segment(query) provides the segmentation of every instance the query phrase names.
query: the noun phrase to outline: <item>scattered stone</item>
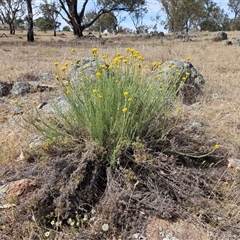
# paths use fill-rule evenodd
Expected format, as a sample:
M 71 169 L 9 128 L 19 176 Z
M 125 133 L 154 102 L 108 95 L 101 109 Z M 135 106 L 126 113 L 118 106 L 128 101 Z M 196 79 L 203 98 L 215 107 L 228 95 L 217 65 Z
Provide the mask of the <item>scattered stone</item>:
M 56 112 L 55 108 L 56 108 L 62 112 L 62 113 L 66 113 L 69 110 L 70 106 L 65 97 L 64 96 L 60 96 L 58 97 L 57 97 L 52 100 L 51 100 L 46 104 L 42 106 L 41 105 L 42 110 L 43 110 L 48 113 L 54 113 Z
M 2 97 L 7 96 L 10 92 L 12 88 L 13 84 L 10 84 L 6 82 L 0 81 L 0 97 Z
M 12 93 L 14 97 L 22 96 L 27 94 L 30 93 L 31 85 L 30 83 L 26 82 L 16 82 L 15 84 L 14 82 L 12 89 Z
M 222 95 L 217 93 L 213 93 L 211 96 L 212 99 L 222 99 Z
M 22 114 L 24 111 L 22 106 L 20 105 L 15 105 L 14 107 L 13 114 L 16 115 Z
M 23 179 L 15 181 L 5 184 L 2 186 L 0 186 L 0 194 L 1 202 L 5 203 L 3 204 L 8 204 L 16 201 L 18 197 L 34 190 L 36 186 L 36 184 L 33 180 L 27 179 Z
M 240 159 L 234 158 L 228 158 L 228 167 L 240 169 Z
M 204 128 L 204 124 L 200 122 L 193 122 L 189 124 L 187 128 L 188 131 L 193 132 L 198 132 L 203 130 Z
M 202 92 L 201 90 L 202 86 L 205 82 L 204 78 L 203 77 L 198 71 L 189 61 L 185 60 L 169 60 L 171 61 L 167 61 L 162 64 L 162 69 L 160 69 L 164 72 L 161 74 L 161 79 L 165 80 L 170 78 L 169 77 L 171 76 L 178 77 L 178 72 L 182 74 L 179 79 L 179 84 L 181 80 L 181 77 L 186 77 L 186 79 L 182 88 L 181 89 L 181 93 L 183 97 L 183 103 L 187 105 L 190 105 L 196 102 L 196 97 Z
M 83 76 L 81 72 L 85 73 L 84 74 L 84 76 L 90 77 L 94 75 L 94 77 L 96 72 L 97 66 L 97 64 L 102 65 L 104 62 L 100 60 L 98 60 L 98 63 L 94 57 L 89 57 L 87 58 L 82 58 L 77 61 L 73 66 L 70 76 L 71 81 L 73 84 L 77 84 L 79 80 L 81 80 Z
M 220 41 L 227 40 L 227 34 L 224 32 L 222 31 L 218 31 L 220 32 L 215 33 L 212 40 L 215 41 L 219 42 Z
M 232 41 L 228 40 L 223 40 L 222 43 L 224 45 L 232 45 Z
M 240 38 L 239 38 L 235 40 L 232 44 L 235 46 L 240 46 Z

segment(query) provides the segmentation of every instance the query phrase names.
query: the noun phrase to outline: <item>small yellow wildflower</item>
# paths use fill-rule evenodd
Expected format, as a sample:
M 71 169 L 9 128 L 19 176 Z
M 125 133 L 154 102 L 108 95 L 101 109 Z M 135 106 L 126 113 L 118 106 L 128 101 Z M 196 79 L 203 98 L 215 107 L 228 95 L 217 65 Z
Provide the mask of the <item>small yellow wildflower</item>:
M 63 66 L 59 69 L 64 72 L 66 70 L 66 66 Z
M 124 113 L 127 112 L 128 109 L 125 107 L 123 108 L 122 109 L 123 114 Z
M 95 93 L 97 92 L 97 89 L 92 89 L 92 92 Z
M 128 102 L 132 101 L 132 98 L 128 98 L 127 102 L 128 100 Z
M 66 68 L 68 65 L 68 63 L 65 63 Z
M 114 65 L 115 64 L 119 63 L 120 59 L 121 61 L 120 57 L 115 57 L 113 60 Z
M 101 75 L 101 72 L 97 72 L 96 75 L 96 77 L 101 77 L 102 73 Z
M 130 48 L 126 48 L 126 52 L 130 52 L 132 50 Z
M 158 63 L 155 61 L 156 62 L 152 62 L 152 66 L 155 67 L 156 67 Z
M 145 60 L 144 59 L 144 57 L 140 56 L 138 56 L 138 59 L 141 61 Z
M 19 103 L 19 101 L 17 99 L 12 102 L 16 105 L 20 104 Z
M 102 56 L 102 60 L 104 60 L 108 57 L 105 55 L 104 55 Z
M 124 59 L 123 62 L 126 63 L 129 61 L 126 59 Z
M 55 78 L 57 80 L 59 80 L 59 75 L 56 75 Z
M 177 111 L 182 111 L 182 108 L 181 107 L 177 107 Z
M 111 64 L 109 67 L 110 70 L 113 70 L 114 68 L 113 64 L 112 66 Z
M 214 148 L 217 149 L 221 148 L 220 147 L 220 145 L 219 144 L 215 144 Z
M 98 48 L 94 47 L 96 48 L 92 48 L 92 52 L 93 54 L 97 54 Z
M 58 66 L 59 64 L 59 62 L 55 61 L 54 64 L 54 66 Z
M 55 223 L 55 221 L 53 219 L 51 222 L 51 225 L 54 225 Z
M 186 72 L 186 76 L 189 76 L 191 74 L 188 72 Z
M 118 81 L 120 80 L 115 80 L 116 83 L 120 82 Z
M 102 99 L 104 97 L 100 94 L 96 95 L 98 96 L 98 98 Z
M 124 96 L 128 96 L 129 94 L 130 93 L 126 91 L 122 94 L 124 94 Z
M 182 77 L 182 79 L 180 80 L 185 81 L 186 79 L 186 77 Z
M 132 47 L 129 51 L 133 54 L 135 51 Z
M 185 58 L 187 61 L 190 61 L 191 59 L 189 56 Z
M 66 94 L 69 95 L 71 93 L 69 89 L 67 91 L 66 89 Z
M 71 51 L 73 53 L 76 51 L 75 48 L 72 48 Z
M 100 67 L 105 70 L 107 69 L 107 66 L 104 64 Z
M 48 230 L 47 233 L 46 231 L 44 235 L 46 236 L 44 237 L 49 237 L 50 233 Z
M 32 104 L 33 103 L 35 105 L 37 103 L 36 100 L 33 100 Z

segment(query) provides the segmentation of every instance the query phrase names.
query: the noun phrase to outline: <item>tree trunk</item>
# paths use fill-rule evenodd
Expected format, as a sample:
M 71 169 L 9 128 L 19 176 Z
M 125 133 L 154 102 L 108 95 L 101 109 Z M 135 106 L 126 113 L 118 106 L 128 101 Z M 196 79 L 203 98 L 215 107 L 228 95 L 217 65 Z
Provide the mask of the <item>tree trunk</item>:
M 13 35 L 13 27 L 11 23 L 9 25 L 10 31 L 10 35 Z
M 33 25 L 33 19 L 32 4 L 31 0 L 27 0 L 27 4 L 28 16 L 27 15 L 28 21 L 28 29 L 27 38 L 28 42 L 34 42 L 34 38 Z

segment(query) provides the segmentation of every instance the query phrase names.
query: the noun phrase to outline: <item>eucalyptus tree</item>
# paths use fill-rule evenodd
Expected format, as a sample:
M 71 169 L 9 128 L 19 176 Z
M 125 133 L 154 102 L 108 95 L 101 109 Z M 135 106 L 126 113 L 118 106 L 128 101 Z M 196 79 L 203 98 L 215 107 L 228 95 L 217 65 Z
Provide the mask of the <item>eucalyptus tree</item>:
M 106 13 L 108 14 L 103 14 L 95 23 L 88 28 L 89 31 L 98 31 L 100 32 L 107 31 L 110 33 L 115 33 L 117 32 L 117 28 L 118 22 L 116 16 L 112 13 Z M 91 11 L 87 13 L 86 12 L 83 22 L 83 24 L 89 22 L 96 17 L 96 13 L 95 11 Z
M 34 42 L 34 33 L 33 29 L 34 25 L 33 16 L 32 1 L 33 0 L 26 0 L 27 6 L 27 15 L 28 27 L 27 38 L 28 42 Z
M 233 12 L 234 14 L 234 19 L 237 19 L 239 17 L 240 13 L 240 0 L 229 0 L 228 4 L 229 10 Z
M 26 6 L 25 0 L 0 0 L 0 21 L 4 24 L 10 25 L 9 26 L 10 32 L 10 34 L 15 34 L 15 22 L 17 18 L 20 18 L 24 15 L 25 11 L 25 4 Z
M 62 23 L 58 22 L 58 18 L 61 9 L 59 5 L 56 1 L 48 0 L 43 0 L 39 7 L 40 13 L 42 16 L 40 19 L 45 26 L 44 26 L 45 30 L 53 30 L 54 32 L 54 36 L 56 36 L 56 30 L 60 25 Z
M 60 6 L 62 10 L 61 15 L 64 20 L 69 24 L 70 24 L 73 30 L 74 34 L 79 37 L 83 36 L 83 31 L 91 26 L 103 15 L 109 13 L 121 12 L 122 11 L 129 12 L 139 11 L 143 10 L 147 3 L 147 0 L 97 0 L 94 11 L 95 11 L 95 17 L 88 22 L 84 22 L 84 18 L 86 14 L 86 6 L 92 1 L 84 0 L 81 6 L 78 5 L 80 1 L 76 0 L 59 0 Z
M 157 0 L 161 3 L 162 9 L 166 14 L 167 17 L 165 23 L 165 28 L 172 32 L 183 31 L 183 30 L 187 31 L 193 28 L 197 29 L 201 29 L 201 25 L 206 30 L 210 30 L 222 28 L 227 24 L 227 16 L 224 12 L 224 10 L 219 7 L 213 0 L 190 0 L 192 1 L 186 0 Z

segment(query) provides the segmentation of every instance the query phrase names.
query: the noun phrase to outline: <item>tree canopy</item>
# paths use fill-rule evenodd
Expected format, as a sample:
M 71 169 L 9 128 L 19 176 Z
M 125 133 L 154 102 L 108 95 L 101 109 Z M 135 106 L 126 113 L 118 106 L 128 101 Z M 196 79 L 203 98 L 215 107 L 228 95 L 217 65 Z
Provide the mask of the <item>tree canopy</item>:
M 122 11 L 130 12 L 139 11 L 147 4 L 146 0 L 97 0 L 95 9 L 94 10 L 95 16 L 87 22 L 84 21 L 86 13 L 86 7 L 89 2 L 89 0 L 85 0 L 80 8 L 82 10 L 78 11 L 79 7 L 78 5 L 79 1 L 75 0 L 59 0 L 60 5 L 62 10 L 65 14 L 66 16 L 60 13 L 64 20 L 65 20 L 70 24 L 73 29 L 74 34 L 79 37 L 83 36 L 83 31 L 91 26 L 103 15 L 108 13 L 112 13 Z

